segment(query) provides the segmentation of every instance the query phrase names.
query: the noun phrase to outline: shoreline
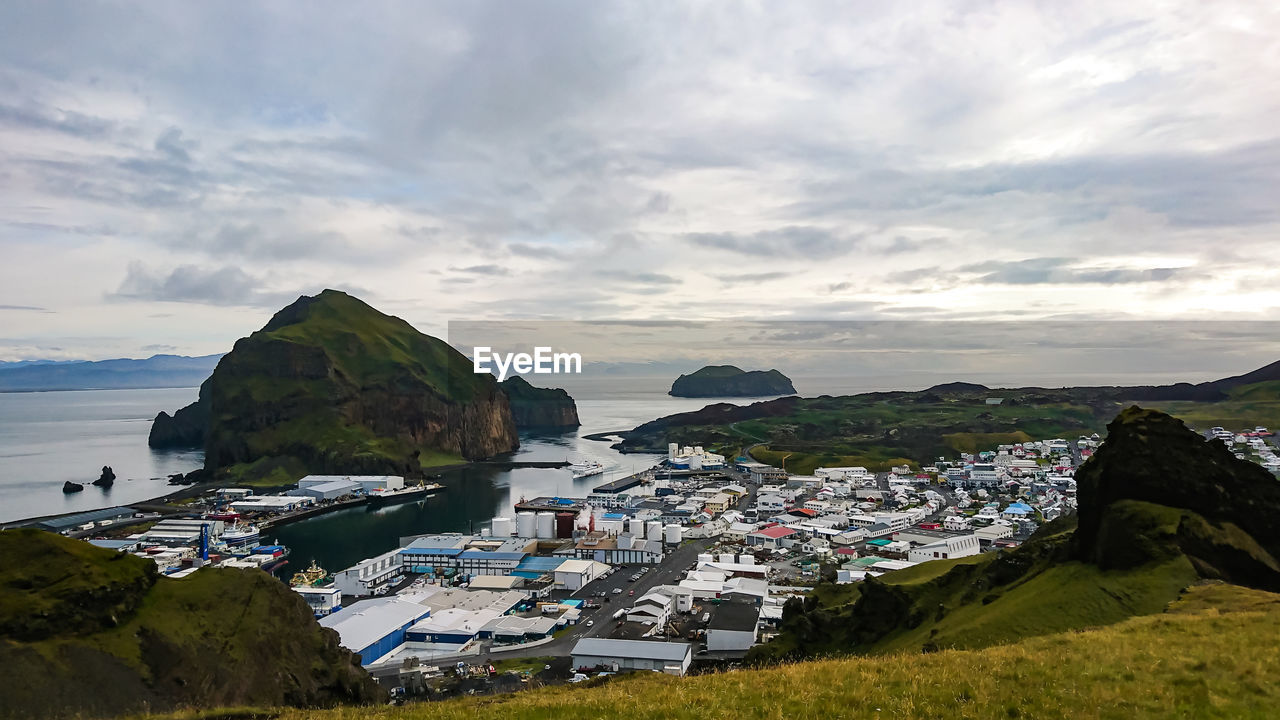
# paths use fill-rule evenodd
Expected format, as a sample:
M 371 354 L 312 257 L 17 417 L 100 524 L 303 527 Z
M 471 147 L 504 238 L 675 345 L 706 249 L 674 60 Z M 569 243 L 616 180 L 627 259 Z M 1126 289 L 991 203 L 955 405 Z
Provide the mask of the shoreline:
M 44 521 L 67 517 L 113 507 L 145 508 L 155 512 L 174 514 L 184 510 L 170 506 L 172 502 L 200 496 L 210 490 L 222 487 L 239 487 L 239 485 L 210 481 L 180 486 L 171 492 L 142 500 L 97 508 L 64 512 L 0 522 L 0 529 L 8 529 L 33 526 Z M 496 467 L 508 469 L 523 468 L 552 468 L 567 467 L 570 463 L 566 461 L 479 460 L 427 468 L 421 477 L 424 482 L 438 478 L 441 473 L 478 466 Z M 250 487 L 254 492 L 277 493 L 294 485 L 284 485 L 269 487 Z M 340 509 L 364 504 L 368 499 L 343 505 Z M 128 527 L 124 522 L 116 527 Z M 378 499 L 385 502 L 394 498 Z

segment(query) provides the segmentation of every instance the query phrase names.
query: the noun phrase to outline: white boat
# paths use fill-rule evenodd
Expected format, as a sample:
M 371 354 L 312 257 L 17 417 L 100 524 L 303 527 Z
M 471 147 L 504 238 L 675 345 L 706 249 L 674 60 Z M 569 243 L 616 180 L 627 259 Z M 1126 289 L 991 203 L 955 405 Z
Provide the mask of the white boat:
M 258 527 L 252 524 L 246 525 L 237 524 L 223 532 L 221 539 L 223 543 L 230 547 L 239 547 L 258 542 L 260 536 Z
M 570 464 L 569 468 L 574 479 L 577 479 L 596 475 L 603 474 L 605 470 L 604 465 L 596 461 L 590 460 L 583 460 Z

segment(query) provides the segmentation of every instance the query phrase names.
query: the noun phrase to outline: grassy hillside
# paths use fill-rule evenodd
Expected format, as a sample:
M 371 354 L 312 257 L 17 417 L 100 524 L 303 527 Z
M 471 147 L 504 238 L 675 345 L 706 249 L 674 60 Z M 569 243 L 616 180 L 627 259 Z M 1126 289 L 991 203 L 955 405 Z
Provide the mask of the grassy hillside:
M 151 444 L 158 446 L 204 441 L 206 470 L 224 482 L 268 486 L 287 484 L 306 473 L 415 473 L 426 467 L 509 452 L 519 446 L 508 400 L 490 374 L 476 374 L 467 358 L 441 340 L 422 334 L 402 319 L 384 314 L 346 293 L 327 290 L 314 297 L 303 297 L 277 313 L 262 329 L 238 341 L 202 387 L 199 401 L 170 418 L 162 413 L 153 425 Z
M 152 562 L 42 531 L 0 531 L 0 664 L 6 676 L 0 686 L 0 718 L 93 717 L 145 710 L 246 703 L 316 705 L 377 700 L 381 693 L 347 651 L 338 646 L 336 633 L 318 626 L 304 600 L 273 578 L 257 570 L 203 569 L 181 580 L 158 577 Z
M 494 698 L 477 698 L 396 708 L 347 708 L 318 712 L 261 713 L 265 717 L 347 720 L 378 718 L 389 720 L 585 719 L 590 718 L 733 720 L 775 718 L 826 720 L 835 717 L 908 718 L 1269 718 L 1280 704 L 1280 646 L 1273 641 L 1276 624 L 1280 621 L 1280 596 L 1230 586 L 1212 585 L 1194 588 L 1162 614 L 1131 619 L 1110 627 L 1051 635 L 976 651 L 949 650 L 928 654 L 901 653 L 877 657 L 817 661 L 680 679 L 646 673 L 617 679 L 597 687 L 559 687 Z
M 1228 390 L 1226 399 L 1216 402 L 1160 401 L 1142 401 L 1142 405 L 1167 412 L 1198 428 L 1205 429 L 1216 425 L 1237 430 L 1261 425 L 1276 430 L 1280 430 L 1280 381 L 1265 381 L 1239 386 Z

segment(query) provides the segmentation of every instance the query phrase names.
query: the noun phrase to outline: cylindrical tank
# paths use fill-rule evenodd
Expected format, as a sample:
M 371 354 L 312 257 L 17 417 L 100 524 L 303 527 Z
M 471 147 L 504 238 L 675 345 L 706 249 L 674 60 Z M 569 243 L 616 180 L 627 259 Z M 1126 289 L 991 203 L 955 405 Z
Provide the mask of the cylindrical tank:
M 623 533 L 617 536 L 617 546 L 619 549 L 628 550 L 632 548 L 634 536 L 629 533 Z
M 519 537 L 526 538 L 532 538 L 536 537 L 536 515 L 532 512 L 521 512 L 517 514 L 517 533 Z
M 555 537 L 560 539 L 573 538 L 574 525 L 576 514 L 572 512 L 558 512 L 555 517 L 556 522 L 555 527 Z
M 536 537 L 540 539 L 550 539 L 555 537 L 555 513 L 547 511 L 537 513 L 536 518 Z
M 641 519 L 632 517 L 629 522 L 629 532 L 641 540 L 645 537 L 646 527 L 645 521 Z
M 680 543 L 682 538 L 682 529 L 680 525 L 674 524 L 669 524 L 665 526 L 664 537 L 665 543 L 675 545 Z
M 607 519 L 602 521 L 597 525 L 600 529 L 604 530 L 607 535 L 617 535 L 623 532 L 623 521 L 619 519 Z
M 721 553 L 718 558 L 719 562 L 724 563 L 735 563 L 735 557 L 733 553 Z
M 709 553 L 704 553 L 697 556 L 697 561 L 700 563 L 710 563 L 714 561 L 714 556 Z
M 492 520 L 491 525 L 491 534 L 498 537 L 510 537 L 512 534 L 512 519 L 504 517 L 497 517 Z
M 740 564 L 749 565 L 755 565 L 755 557 L 752 555 L 743 553 L 738 556 Z
M 647 539 L 654 542 L 661 542 L 662 539 L 663 525 L 661 521 L 654 520 L 647 523 Z

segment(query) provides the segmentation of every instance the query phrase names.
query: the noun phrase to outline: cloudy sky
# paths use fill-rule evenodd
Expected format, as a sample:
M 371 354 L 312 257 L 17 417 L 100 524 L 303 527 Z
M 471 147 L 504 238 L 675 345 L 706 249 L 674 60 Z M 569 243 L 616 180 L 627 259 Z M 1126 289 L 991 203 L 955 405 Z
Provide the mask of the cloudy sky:
M 436 335 L 458 319 L 931 319 L 1280 317 L 1280 6 L 1263 2 L 825 3 L 422 2 L 408 3 L 114 3 L 14 1 L 0 6 L 0 360 L 221 352 L 299 294 L 342 287 Z

